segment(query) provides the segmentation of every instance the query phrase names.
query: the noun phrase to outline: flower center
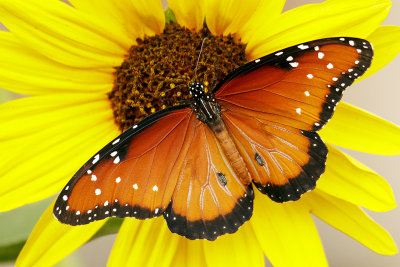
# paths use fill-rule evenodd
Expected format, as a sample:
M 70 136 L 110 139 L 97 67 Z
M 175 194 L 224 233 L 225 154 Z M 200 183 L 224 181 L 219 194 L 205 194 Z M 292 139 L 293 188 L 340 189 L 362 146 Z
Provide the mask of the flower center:
M 164 108 L 181 104 L 192 99 L 188 91 L 188 85 L 195 80 L 196 65 L 203 40 L 206 36 L 197 69 L 197 81 L 203 83 L 208 91 L 214 79 L 220 80 L 230 72 L 246 62 L 245 51 L 245 46 L 230 36 L 213 36 L 206 27 L 199 32 L 192 32 L 176 24 L 170 24 L 165 27 L 164 32 L 158 35 L 137 40 L 137 44 L 131 47 L 121 66 L 116 68 L 114 86 L 109 95 L 116 123 L 122 132 L 147 116 Z

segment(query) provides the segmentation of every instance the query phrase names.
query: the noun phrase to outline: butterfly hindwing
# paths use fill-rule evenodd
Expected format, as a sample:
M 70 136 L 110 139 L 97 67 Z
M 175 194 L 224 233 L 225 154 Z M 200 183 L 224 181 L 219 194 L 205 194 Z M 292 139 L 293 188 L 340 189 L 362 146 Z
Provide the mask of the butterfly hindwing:
M 255 186 L 274 201 L 279 202 L 299 199 L 302 194 L 314 188 L 317 180 L 324 171 L 328 150 L 316 131 L 321 129 L 332 116 L 336 105 L 340 101 L 344 89 L 350 85 L 367 70 L 371 63 L 373 54 L 371 44 L 365 40 L 354 38 L 345 38 L 341 37 L 317 40 L 287 48 L 253 61 L 239 68 L 226 77 L 215 89 L 215 95 L 223 110 L 222 116 L 251 172 Z
M 343 90 L 349 86 L 368 69 L 371 63 L 373 53 L 371 44 L 365 40 L 354 38 L 328 38 L 314 41 L 290 47 L 250 62 L 234 71 L 223 80 L 215 89 L 215 96 L 219 103 L 229 109 L 244 113 L 249 115 L 296 128 L 309 131 L 315 131 L 321 129 L 332 116 L 336 105 L 342 97 Z
M 245 161 L 252 176 L 255 187 L 261 192 L 268 195 L 271 199 L 277 202 L 283 202 L 291 200 L 298 200 L 303 193 L 314 189 L 317 180 L 324 171 L 327 154 L 327 148 L 316 132 L 309 131 L 305 131 L 278 124 L 265 121 L 242 114 L 235 113 L 230 111 L 223 112 L 223 118 L 242 156 Z
M 60 193 L 54 208 L 54 214 L 61 222 L 73 225 L 86 224 L 90 222 L 112 216 L 123 217 L 133 217 L 142 219 L 160 216 L 168 205 L 176 185 L 177 177 L 170 175 L 174 168 L 179 168 L 179 154 L 186 153 L 187 145 L 186 140 L 191 140 L 188 136 L 190 127 L 194 123 L 195 117 L 191 109 L 187 107 L 174 107 L 156 113 L 148 117 L 126 131 L 106 146 L 87 162 L 73 177 Z
M 223 234 L 235 232 L 241 225 L 251 217 L 253 209 L 253 201 L 254 195 L 251 184 L 243 184 L 233 171 L 231 166 L 222 151 L 219 143 L 214 134 L 205 124 L 199 123 L 195 129 L 195 133 L 186 157 L 185 162 L 180 171 L 176 174 L 179 178 L 176 189 L 172 197 L 171 203 L 165 212 L 164 216 L 171 231 L 179 234 L 185 236 L 190 239 L 206 239 L 213 240 Z

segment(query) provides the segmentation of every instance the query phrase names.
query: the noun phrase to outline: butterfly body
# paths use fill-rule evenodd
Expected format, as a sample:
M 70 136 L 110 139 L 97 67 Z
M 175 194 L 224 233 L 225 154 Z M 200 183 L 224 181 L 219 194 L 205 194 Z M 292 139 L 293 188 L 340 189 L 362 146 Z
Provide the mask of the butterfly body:
M 221 107 L 215 99 L 214 95 L 212 93 L 205 93 L 203 83 L 195 82 L 189 85 L 189 93 L 196 99 L 193 101 L 192 108 L 195 113 L 198 120 L 206 124 L 213 131 L 224 153 L 235 172 L 244 185 L 249 185 L 251 182 L 251 178 L 247 167 L 229 133 L 221 116 L 222 114 Z
M 315 188 L 317 180 L 324 173 L 328 151 L 318 132 L 332 116 L 336 105 L 341 99 L 343 91 L 365 72 L 371 63 L 373 55 L 371 43 L 362 39 L 341 37 L 317 40 L 293 46 L 252 61 L 240 67 L 228 75 L 210 92 L 205 92 L 203 83 L 195 81 L 188 88 L 193 100 L 188 104 L 166 108 L 147 117 L 113 140 L 90 159 L 72 178 L 61 192 L 54 206 L 54 215 L 59 221 L 72 225 L 80 225 L 112 216 L 144 219 L 163 216 L 171 231 L 191 239 L 204 239 L 213 240 L 221 235 L 234 232 L 252 216 L 254 195 L 253 187 L 276 202 L 296 201 L 305 193 Z

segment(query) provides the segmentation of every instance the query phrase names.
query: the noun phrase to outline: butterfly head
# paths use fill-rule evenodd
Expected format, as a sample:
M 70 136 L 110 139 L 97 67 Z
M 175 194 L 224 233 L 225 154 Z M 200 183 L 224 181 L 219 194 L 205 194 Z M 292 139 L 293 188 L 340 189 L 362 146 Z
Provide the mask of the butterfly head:
M 206 93 L 204 89 L 204 85 L 199 82 L 194 82 L 189 85 L 189 92 L 192 97 L 194 97 L 194 101 L 192 103 L 192 108 L 196 114 L 198 119 L 204 123 L 206 123 L 210 126 L 216 124 L 220 121 L 221 117 L 221 109 L 219 105 L 216 101 L 212 93 Z
M 189 90 L 190 95 L 192 95 L 195 99 L 202 98 L 205 94 L 204 85 L 202 83 L 198 82 L 192 82 L 189 86 L 188 90 Z

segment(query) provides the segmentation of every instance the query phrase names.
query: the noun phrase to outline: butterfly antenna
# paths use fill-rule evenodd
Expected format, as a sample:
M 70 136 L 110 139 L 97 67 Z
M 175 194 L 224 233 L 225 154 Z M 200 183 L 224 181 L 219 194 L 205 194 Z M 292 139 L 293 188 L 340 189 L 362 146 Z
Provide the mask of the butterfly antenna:
M 195 82 L 197 79 L 197 72 L 198 66 L 202 52 L 203 46 L 207 37 L 204 37 L 204 38 L 201 45 L 200 51 L 196 65 L 195 72 Z

